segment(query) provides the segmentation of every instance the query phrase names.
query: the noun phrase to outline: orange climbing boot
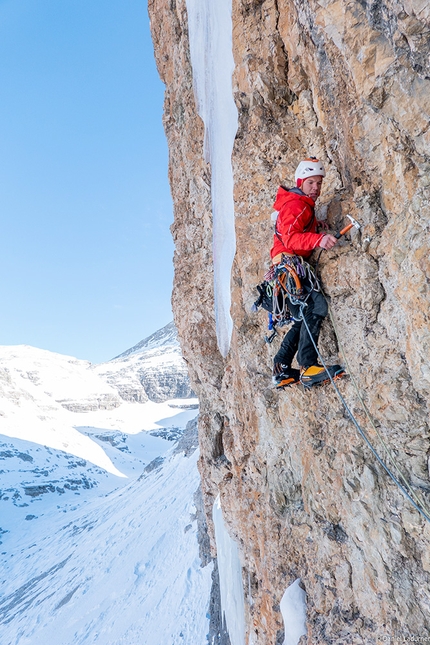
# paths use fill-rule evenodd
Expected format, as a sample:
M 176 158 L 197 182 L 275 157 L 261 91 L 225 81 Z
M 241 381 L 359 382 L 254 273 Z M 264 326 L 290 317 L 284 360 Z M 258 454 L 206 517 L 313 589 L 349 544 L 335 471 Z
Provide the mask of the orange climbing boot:
M 273 371 L 272 381 L 275 387 L 280 389 L 282 388 L 291 386 L 300 383 L 300 371 L 289 366 L 279 363 L 275 363 Z
M 300 376 L 300 381 L 307 389 L 315 385 L 321 385 L 330 381 L 330 375 L 333 380 L 335 380 L 345 375 L 345 370 L 339 365 L 328 366 L 326 370 L 323 366 L 317 365 L 313 365 L 302 369 Z

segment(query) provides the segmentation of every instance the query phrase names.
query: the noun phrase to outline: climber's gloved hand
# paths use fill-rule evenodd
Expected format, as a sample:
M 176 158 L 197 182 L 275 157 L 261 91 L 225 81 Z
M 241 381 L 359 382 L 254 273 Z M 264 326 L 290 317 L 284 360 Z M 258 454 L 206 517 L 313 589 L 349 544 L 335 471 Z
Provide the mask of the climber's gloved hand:
M 331 249 L 337 242 L 338 241 L 334 236 L 329 234 L 325 234 L 322 238 L 319 243 L 319 247 L 320 247 L 327 250 Z

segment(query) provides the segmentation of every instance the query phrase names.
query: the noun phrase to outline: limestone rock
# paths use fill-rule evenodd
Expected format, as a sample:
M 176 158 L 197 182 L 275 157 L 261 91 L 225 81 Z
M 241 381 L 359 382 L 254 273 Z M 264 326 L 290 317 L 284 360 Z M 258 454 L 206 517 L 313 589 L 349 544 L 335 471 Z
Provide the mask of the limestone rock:
M 166 85 L 164 122 L 170 150 L 170 174 L 175 214 L 172 232 L 175 243 L 174 316 L 191 379 L 200 400 L 199 432 L 202 491 L 215 555 L 210 510 L 219 491 L 230 534 L 238 543 L 243 561 L 247 632 L 255 645 L 273 645 L 284 631 L 278 604 L 287 586 L 300 576 L 307 592 L 308 644 L 368 644 L 430 636 L 429 561 L 430 527 L 393 484 L 354 429 L 332 389 L 273 391 L 270 386 L 271 362 L 277 347 L 263 343 L 265 316 L 250 313 L 256 287 L 269 265 L 269 249 L 272 241 L 271 208 L 279 183 L 291 183 L 298 160 L 312 154 L 324 161 L 327 173 L 320 205 L 332 230 L 339 230 L 348 212 L 363 225 L 360 234 L 344 240 L 320 259 L 322 280 L 333 310 L 335 323 L 351 370 L 377 428 L 410 483 L 430 507 L 428 407 L 430 398 L 429 261 L 429 190 L 430 180 L 429 77 L 430 9 L 424 0 L 308 0 L 233 0 L 234 97 L 239 111 L 239 129 L 233 156 L 237 249 L 232 278 L 233 343 L 225 361 L 216 345 L 212 283 L 210 169 L 203 156 L 203 125 L 196 114 L 189 54 L 185 0 L 149 0 L 151 24 L 158 70 Z M 343 395 L 384 459 L 389 459 L 361 409 L 352 378 L 340 383 Z M 340 361 L 331 322 L 325 322 L 320 345 L 326 359 Z

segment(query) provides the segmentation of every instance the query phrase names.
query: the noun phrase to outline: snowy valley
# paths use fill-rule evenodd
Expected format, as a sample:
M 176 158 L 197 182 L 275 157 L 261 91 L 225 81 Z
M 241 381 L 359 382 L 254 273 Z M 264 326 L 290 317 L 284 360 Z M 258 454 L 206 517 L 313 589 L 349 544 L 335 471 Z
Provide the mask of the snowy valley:
M 0 347 L 0 528 L 2 575 L 0 603 L 1 645 L 77 645 L 81 644 L 122 645 L 205 644 L 209 626 L 208 614 L 212 565 L 201 567 L 194 496 L 199 486 L 196 418 L 198 405 L 190 386 L 172 323 L 110 362 L 98 365 L 26 346 Z

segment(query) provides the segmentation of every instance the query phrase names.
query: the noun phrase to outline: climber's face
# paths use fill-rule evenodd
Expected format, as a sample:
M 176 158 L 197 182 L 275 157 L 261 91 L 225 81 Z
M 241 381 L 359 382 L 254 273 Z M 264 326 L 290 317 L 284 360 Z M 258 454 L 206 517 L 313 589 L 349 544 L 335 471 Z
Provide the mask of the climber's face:
M 321 190 L 323 177 L 318 175 L 317 176 L 307 177 L 303 182 L 301 188 L 302 192 L 306 195 L 310 197 L 315 201 L 319 197 Z

